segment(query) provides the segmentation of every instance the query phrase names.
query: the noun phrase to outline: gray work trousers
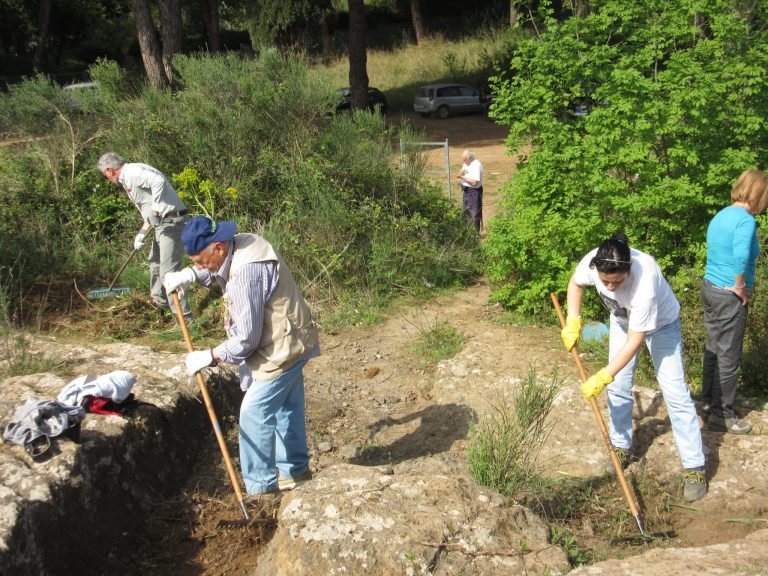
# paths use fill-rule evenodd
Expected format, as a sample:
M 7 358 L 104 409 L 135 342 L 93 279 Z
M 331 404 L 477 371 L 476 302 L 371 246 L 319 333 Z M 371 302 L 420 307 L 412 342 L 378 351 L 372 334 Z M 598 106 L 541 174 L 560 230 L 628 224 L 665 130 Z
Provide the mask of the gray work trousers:
M 180 271 L 184 253 L 181 235 L 188 217 L 187 215 L 170 218 L 165 218 L 154 229 L 154 234 L 152 238 L 149 255 L 150 273 L 150 287 L 151 297 L 156 306 L 163 307 L 169 306 L 175 314 L 175 309 L 172 299 L 165 292 L 162 281 L 166 273 Z M 182 309 L 185 316 L 191 319 L 191 313 L 185 293 L 181 298 Z
M 708 334 L 703 363 L 703 375 L 702 402 L 710 405 L 712 413 L 723 418 L 734 418 L 735 414 L 733 409 L 740 370 L 740 363 L 749 307 L 743 306 L 739 297 L 734 293 L 719 287 L 704 278 L 702 282 L 701 296 L 703 305 L 704 321 Z

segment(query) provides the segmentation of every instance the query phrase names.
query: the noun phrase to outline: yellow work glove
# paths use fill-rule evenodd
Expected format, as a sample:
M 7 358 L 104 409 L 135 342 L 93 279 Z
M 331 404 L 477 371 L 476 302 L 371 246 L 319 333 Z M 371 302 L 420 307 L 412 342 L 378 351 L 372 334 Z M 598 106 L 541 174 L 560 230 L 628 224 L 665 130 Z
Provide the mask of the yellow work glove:
M 581 385 L 581 391 L 585 399 L 589 399 L 597 396 L 602 392 L 604 388 L 614 380 L 613 376 L 610 375 L 605 368 L 600 370 Z
M 567 316 L 565 327 L 561 330 L 561 338 L 567 351 L 570 351 L 577 343 L 579 339 L 582 326 L 581 318 L 577 316 Z

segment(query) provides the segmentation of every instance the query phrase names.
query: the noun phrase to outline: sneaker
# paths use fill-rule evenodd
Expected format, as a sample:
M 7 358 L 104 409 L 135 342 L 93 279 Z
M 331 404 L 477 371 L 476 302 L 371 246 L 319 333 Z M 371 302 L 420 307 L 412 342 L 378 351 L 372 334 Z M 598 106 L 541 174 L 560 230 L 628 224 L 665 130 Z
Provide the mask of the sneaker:
M 707 491 L 707 484 L 704 476 L 704 472 L 699 470 L 687 470 L 684 477 L 683 499 L 687 502 L 692 502 L 700 499 L 706 495 Z
M 312 475 L 310 471 L 305 472 L 307 473 L 295 478 L 278 478 L 278 486 L 280 491 L 287 491 L 292 490 L 312 479 Z
M 622 470 L 626 469 L 630 465 L 633 460 L 631 449 L 618 448 L 614 447 L 613 449 L 621 465 Z M 617 474 L 613 463 L 613 459 L 609 457 L 604 466 L 604 472 L 611 475 Z
M 752 425 L 734 416 L 733 418 L 723 418 L 710 413 L 708 420 L 708 428 L 710 431 L 725 432 L 733 434 L 742 435 L 749 434 L 752 429 Z

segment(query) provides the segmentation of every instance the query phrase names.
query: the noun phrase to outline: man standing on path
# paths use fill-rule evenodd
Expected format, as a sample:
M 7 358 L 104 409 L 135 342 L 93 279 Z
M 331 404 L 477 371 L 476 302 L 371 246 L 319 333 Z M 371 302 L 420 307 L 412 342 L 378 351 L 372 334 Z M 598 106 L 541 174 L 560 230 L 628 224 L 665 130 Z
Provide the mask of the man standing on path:
M 483 173 L 483 167 L 479 160 L 475 159 L 475 154 L 469 150 L 465 150 L 462 154 L 462 167 L 456 176 L 459 180 L 463 193 L 463 211 L 465 218 L 474 223 L 476 229 L 479 234 L 482 226 L 482 205 L 483 187 L 482 183 Z
M 171 302 L 163 287 L 163 279 L 168 272 L 175 272 L 180 269 L 183 256 L 181 234 L 188 217 L 188 210 L 171 184 L 161 172 L 149 165 L 138 163 L 128 163 L 119 155 L 110 151 L 100 157 L 97 165 L 100 172 L 112 183 L 122 187 L 140 212 L 144 223 L 134 238 L 134 248 L 138 250 L 143 247 L 148 233 L 154 228 L 154 237 L 151 241 L 149 257 L 150 269 L 150 291 L 153 304 L 160 309 L 172 309 Z M 186 296 L 181 299 L 184 316 L 189 323 L 193 320 Z
M 253 495 L 268 494 L 291 489 L 310 478 L 305 415 L 303 368 L 310 358 L 320 355 L 318 331 L 307 305 L 287 265 L 267 241 L 256 234 L 236 234 L 235 222 L 215 222 L 204 216 L 196 216 L 186 224 L 182 236 L 185 248 L 195 266 L 165 275 L 166 292 L 184 291 L 194 282 L 210 287 L 216 284 L 222 289 L 225 308 L 224 325 L 228 339 L 213 349 L 190 352 L 185 361 L 190 375 L 221 361 L 238 365 L 241 387 L 245 393 L 240 409 L 240 428 L 239 447 L 242 472 L 247 492 Z

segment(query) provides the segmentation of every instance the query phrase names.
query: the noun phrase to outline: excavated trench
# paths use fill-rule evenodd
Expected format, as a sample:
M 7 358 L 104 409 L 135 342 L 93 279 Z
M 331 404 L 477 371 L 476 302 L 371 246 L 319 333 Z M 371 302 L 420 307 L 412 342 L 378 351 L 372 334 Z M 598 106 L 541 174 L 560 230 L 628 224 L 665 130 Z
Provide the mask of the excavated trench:
M 153 574 L 152 566 L 137 560 L 136 552 L 146 548 L 145 522 L 162 506 L 174 501 L 202 454 L 221 460 L 220 452 L 206 451 L 207 443 L 215 443 L 207 411 L 194 390 L 169 392 L 167 383 L 157 383 L 166 388 L 160 393 L 147 393 L 146 397 L 157 397 L 157 402 L 147 401 L 137 394 L 142 403 L 122 418 L 89 414 L 83 422 L 79 444 L 63 438 L 55 439 L 51 450 L 42 461 L 34 461 L 19 448 L 0 444 L 0 523 L 5 525 L 0 543 L 0 575 L 54 575 Z M 241 394 L 235 378 L 219 372 L 208 377 L 209 390 L 219 421 L 234 421 Z M 4 420 L 12 411 L 12 402 L 6 397 L 1 401 Z

